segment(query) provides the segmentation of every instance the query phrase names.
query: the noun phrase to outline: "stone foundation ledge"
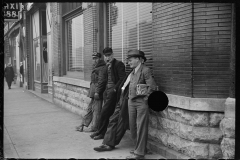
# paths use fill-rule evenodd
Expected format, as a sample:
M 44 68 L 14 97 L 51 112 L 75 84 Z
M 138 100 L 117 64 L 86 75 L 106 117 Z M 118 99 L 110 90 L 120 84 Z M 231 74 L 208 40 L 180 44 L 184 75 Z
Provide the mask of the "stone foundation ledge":
M 161 144 L 168 148 L 172 149 L 179 153 L 186 155 L 192 158 L 205 158 L 203 159 L 221 158 L 222 156 L 221 147 L 220 149 L 220 144 L 205 143 L 199 142 L 193 142 L 185 139 L 173 134 L 168 133 L 163 130 L 156 129 L 149 127 L 149 139 L 156 142 L 157 144 Z
M 160 112 L 155 112 L 151 110 L 150 111 L 152 117 L 156 119 L 156 120 L 153 121 L 157 121 L 156 117 L 157 118 L 164 118 L 168 119 L 188 125 L 193 126 L 199 126 L 208 127 L 219 128 L 219 124 L 220 122 L 224 117 L 224 112 L 217 112 L 199 111 L 190 111 L 185 109 L 168 106 L 164 111 Z
M 54 104 L 55 104 L 67 110 L 80 116 L 81 120 L 87 112 L 84 110 L 78 107 L 72 105 L 68 103 L 62 101 L 56 98 L 53 99 Z

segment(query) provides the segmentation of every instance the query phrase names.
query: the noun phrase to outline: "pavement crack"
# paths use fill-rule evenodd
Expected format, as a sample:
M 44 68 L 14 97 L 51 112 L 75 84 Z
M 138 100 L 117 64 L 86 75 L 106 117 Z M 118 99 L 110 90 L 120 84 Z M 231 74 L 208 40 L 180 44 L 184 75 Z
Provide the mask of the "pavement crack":
M 14 144 L 8 131 L 6 126 L 4 124 L 4 127 L 10 139 L 11 143 L 15 150 L 17 154 L 18 158 L 20 158 L 17 150 L 15 146 L 17 144 Z

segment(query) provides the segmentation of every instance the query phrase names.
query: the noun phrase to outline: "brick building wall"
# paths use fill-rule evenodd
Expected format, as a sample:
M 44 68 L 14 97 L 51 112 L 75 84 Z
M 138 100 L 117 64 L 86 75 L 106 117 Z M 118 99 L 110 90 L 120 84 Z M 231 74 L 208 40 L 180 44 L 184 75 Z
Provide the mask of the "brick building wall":
M 180 4 L 178 3 L 153 3 L 153 34 L 154 32 L 153 57 L 154 75 L 157 83 L 160 87 L 159 88 L 166 93 L 191 97 L 192 93 L 192 86 L 191 82 L 192 74 L 192 63 L 191 59 L 192 49 L 192 15 L 191 17 L 192 9 L 192 5 L 189 3 Z
M 231 30 L 232 24 L 231 20 L 232 9 L 231 4 L 209 3 L 153 3 L 153 31 L 154 35 L 153 58 L 153 69 L 156 80 L 161 90 L 168 94 L 171 101 L 169 107 L 161 113 L 151 112 L 149 130 L 149 135 L 150 139 L 171 149 L 192 158 L 219 158 L 226 157 L 228 151 L 226 146 L 233 146 L 227 138 L 222 141 L 224 133 L 221 130 L 219 125 L 224 116 L 224 103 L 219 104 L 215 110 L 210 109 L 216 104 L 212 103 L 208 103 L 209 108 L 203 109 L 207 101 L 213 99 L 224 100 L 229 96 L 230 78 L 230 65 L 231 43 Z M 200 99 L 205 103 L 193 102 L 194 99 Z M 187 101 L 184 97 L 189 97 L 193 100 Z M 173 156 L 165 155 L 169 158 L 178 158 Z M 179 104 L 173 102 L 179 100 Z M 181 100 L 176 99 L 177 95 Z M 175 98 L 171 96 L 176 94 Z
M 193 34 L 193 57 L 192 55 L 193 63 L 193 97 L 214 98 L 226 98 L 229 96 L 230 68 L 231 40 L 231 3 L 204 3 L 206 4 L 198 3 L 193 3 L 193 12 L 194 23 Z
M 53 76 L 60 76 L 61 74 L 61 57 L 61 53 L 60 30 L 60 25 L 59 21 L 60 13 L 60 4 L 58 3 L 53 3 L 51 7 L 52 9 L 52 41 L 52 45 L 53 63 Z

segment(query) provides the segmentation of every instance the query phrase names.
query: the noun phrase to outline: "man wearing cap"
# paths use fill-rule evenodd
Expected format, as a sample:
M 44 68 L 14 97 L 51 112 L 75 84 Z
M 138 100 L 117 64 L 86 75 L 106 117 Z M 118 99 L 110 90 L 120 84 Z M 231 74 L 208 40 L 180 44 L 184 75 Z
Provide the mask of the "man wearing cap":
M 117 91 L 120 84 L 124 78 L 126 74 L 125 71 L 125 67 L 124 63 L 115 59 L 114 56 L 112 49 L 108 47 L 107 47 L 103 50 L 104 58 L 106 65 L 104 75 L 103 77 L 106 77 L 107 81 L 107 83 L 101 83 L 100 85 L 106 86 L 106 91 L 105 89 L 106 96 L 106 100 L 105 98 L 104 104 L 101 111 L 99 123 L 97 131 L 90 135 L 90 137 L 94 139 L 94 140 L 103 139 L 107 129 L 109 123 L 109 119 L 114 112 L 117 100 Z M 98 98 L 98 94 L 95 94 L 95 98 Z
M 104 85 L 100 85 L 98 84 L 106 83 L 106 78 L 102 76 L 106 65 L 104 61 L 105 60 L 101 60 L 101 54 L 96 52 L 92 55 L 93 63 L 93 69 L 91 75 L 91 79 L 90 88 L 87 96 L 91 98 L 91 100 L 87 109 L 87 113 L 84 117 L 81 125 L 76 127 L 76 130 L 82 132 L 85 125 L 87 128 L 92 121 L 92 125 L 91 128 L 87 131 L 93 132 L 97 130 L 101 109 L 103 101 L 103 93 L 105 89 L 105 87 Z M 98 96 L 97 100 L 96 98 L 95 100 L 94 96 L 96 93 Z
M 142 63 L 142 59 L 146 62 L 146 56 L 145 58 L 144 52 L 139 52 L 141 51 L 134 49 L 136 50 L 129 50 L 127 55 L 128 63 L 133 70 L 131 74 L 129 88 L 128 110 L 129 112 L 129 123 L 131 135 L 131 137 L 133 140 L 135 147 L 133 151 L 130 152 L 133 154 L 125 158 L 130 159 L 139 159 L 144 158 L 146 152 L 146 148 L 148 136 L 149 111 L 148 101 L 148 97 L 156 88 L 157 87 L 152 74 L 151 70 Z M 139 84 L 147 86 L 144 94 L 137 94 L 137 87 Z
M 116 148 L 114 147 L 119 144 L 127 129 L 129 129 L 129 123 L 128 104 L 129 85 L 130 79 L 130 75 L 132 71 L 129 71 L 129 72 L 125 77 L 121 84 L 118 87 L 122 89 L 118 89 L 117 94 L 117 103 L 113 115 L 110 117 L 108 126 L 102 143 L 103 144 L 98 147 L 94 147 L 94 150 L 99 152 L 106 151 L 110 151 Z M 144 63 L 143 60 L 142 58 L 142 63 Z

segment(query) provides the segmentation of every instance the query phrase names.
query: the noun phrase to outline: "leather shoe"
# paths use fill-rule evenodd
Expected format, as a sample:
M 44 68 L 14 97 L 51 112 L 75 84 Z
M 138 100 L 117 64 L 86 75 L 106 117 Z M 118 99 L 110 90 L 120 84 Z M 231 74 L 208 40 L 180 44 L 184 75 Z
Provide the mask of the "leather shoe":
M 99 134 L 97 133 L 99 132 L 95 132 L 90 135 L 90 136 L 92 139 Z
M 125 158 L 127 159 L 144 159 L 144 156 L 142 155 L 138 155 L 134 153 L 129 156 Z
M 146 149 L 145 154 L 152 154 L 152 152 L 148 149 Z M 134 150 L 132 150 L 131 149 L 130 154 L 134 154 Z
M 104 151 L 110 151 L 114 149 L 116 147 L 109 146 L 104 144 L 98 147 L 95 147 L 94 150 L 99 152 Z
M 96 140 L 103 139 L 105 137 L 103 135 L 99 135 L 97 136 L 96 136 L 92 139 Z

